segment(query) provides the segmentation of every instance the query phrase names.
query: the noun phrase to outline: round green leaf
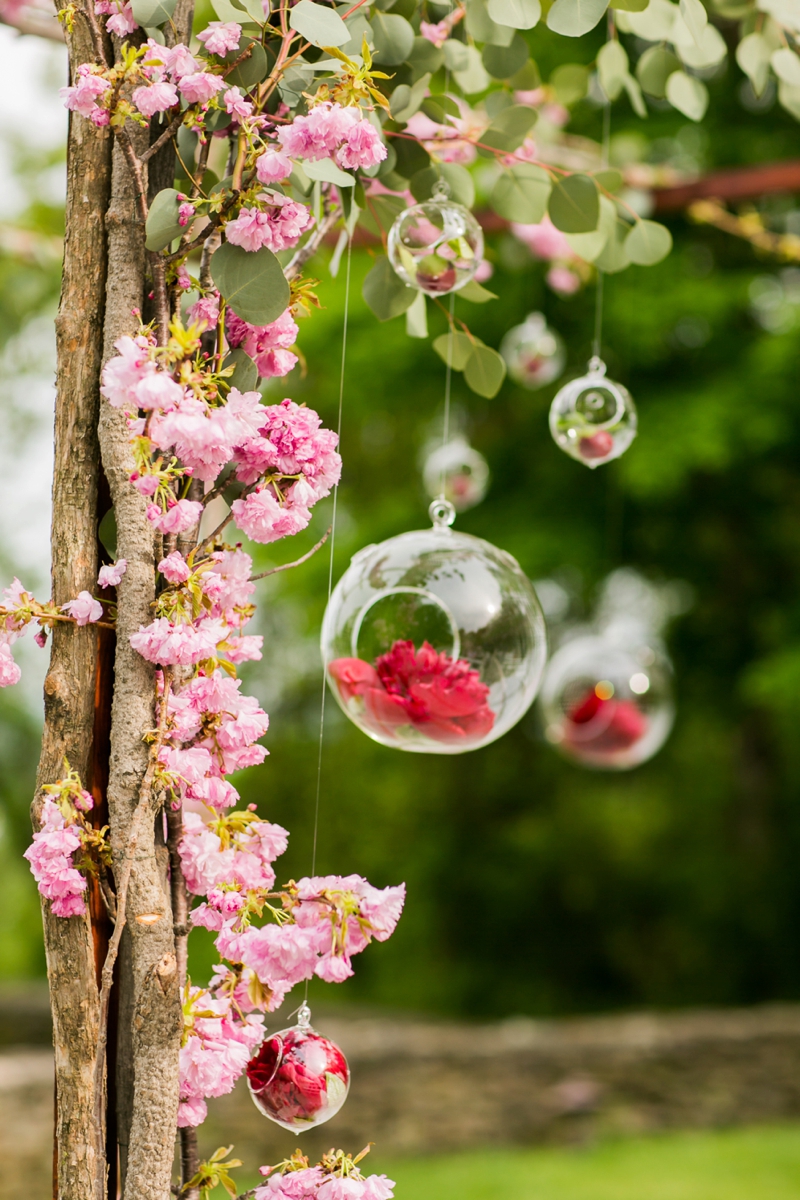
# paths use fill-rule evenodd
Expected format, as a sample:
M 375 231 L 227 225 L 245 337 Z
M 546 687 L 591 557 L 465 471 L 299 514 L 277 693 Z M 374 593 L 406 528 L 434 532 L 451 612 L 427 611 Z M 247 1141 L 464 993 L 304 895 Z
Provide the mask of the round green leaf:
M 628 12 L 640 12 L 645 10 L 648 6 L 649 0 L 614 0 L 609 7 Z
M 501 110 L 493 120 L 489 127 L 480 137 L 482 145 L 478 151 L 485 156 L 491 156 L 491 151 L 483 148 L 488 147 L 509 153 L 520 147 L 536 121 L 536 112 L 532 107 L 521 105 L 512 105 Z
M 577 64 L 563 64 L 552 73 L 549 82 L 555 91 L 558 101 L 568 107 L 585 97 L 588 90 L 590 74 L 587 67 Z
M 800 59 L 796 53 L 787 47 L 783 47 L 774 51 L 771 57 L 771 64 L 778 78 L 794 88 L 800 86 Z
M 211 260 L 211 276 L 220 293 L 238 316 L 253 325 L 262 326 L 275 321 L 286 309 L 290 300 L 290 288 L 277 257 L 265 247 L 255 252 L 249 252 L 240 247 L 225 243 L 215 252 Z
M 332 159 L 322 159 L 315 161 L 304 161 L 303 169 L 308 178 L 315 181 L 325 182 L 334 184 L 338 187 L 353 187 L 355 183 L 354 176 L 344 171 L 335 164 Z
M 491 76 L 497 79 L 507 79 L 521 69 L 527 61 L 529 52 L 525 39 L 519 34 L 515 34 L 511 43 L 508 47 L 486 44 L 483 49 L 482 60 L 485 67 Z
M 666 85 L 666 97 L 673 107 L 694 121 L 700 121 L 704 115 L 708 105 L 709 99 L 707 88 L 700 80 L 681 71 L 676 71 L 670 75 Z
M 475 190 L 472 176 L 463 166 L 453 163 L 444 163 L 435 167 L 430 166 L 412 176 L 409 182 L 409 187 L 415 199 L 420 203 L 431 198 L 435 184 L 443 178 L 450 188 L 450 198 L 470 209 L 475 202 Z
M 450 355 L 452 369 L 459 371 L 463 370 L 473 351 L 474 342 L 466 333 L 456 331 L 438 336 L 433 342 L 433 349 L 446 364 Z
M 393 13 L 374 12 L 372 23 L 376 61 L 381 65 L 397 65 L 408 60 L 414 48 L 415 36 L 413 28 L 406 19 Z
M 474 346 L 471 354 L 464 367 L 464 379 L 471 390 L 489 400 L 499 392 L 506 374 L 506 364 L 500 354 L 478 341 Z
M 608 0 L 555 0 L 547 15 L 547 26 L 556 33 L 571 37 L 579 37 L 590 31 L 598 24 L 608 7 Z
M 670 75 L 681 67 L 677 57 L 668 50 L 660 46 L 654 46 L 646 50 L 641 56 L 636 66 L 636 76 L 643 90 L 651 96 L 661 99 L 665 98 L 667 81 Z
M 548 212 L 555 227 L 565 233 L 586 233 L 594 231 L 597 227 L 600 213 L 598 193 L 595 181 L 588 176 L 580 174 L 572 174 L 561 179 L 553 185 L 548 204 Z
M 413 304 L 418 293 L 416 289 L 407 286 L 394 271 L 387 257 L 381 256 L 363 280 L 362 296 L 379 321 L 386 321 L 402 314 Z
M 289 25 L 311 43 L 318 46 L 338 46 L 343 45 L 350 40 L 351 34 L 346 24 L 338 14 L 330 8 L 313 2 L 313 0 L 300 0 L 290 11 Z
M 178 0 L 132 0 L 132 10 L 135 21 L 144 28 L 155 28 L 167 22 L 173 16 Z
M 628 72 L 629 66 L 627 53 L 618 40 L 613 39 L 606 42 L 601 48 L 597 56 L 597 67 L 600 84 L 607 98 L 612 101 L 618 98 L 623 88 Z
M 408 61 L 412 66 L 417 76 L 428 73 L 433 74 L 437 71 L 444 61 L 443 50 L 435 46 L 427 39 L 422 37 L 415 37 L 412 49 L 408 57 Z
M 629 227 L 625 222 L 616 219 L 612 230 L 605 247 L 602 252 L 595 260 L 595 266 L 607 274 L 615 274 L 625 269 L 630 263 L 627 251 L 626 243 Z
M 549 174 L 543 169 L 532 164 L 520 163 L 504 171 L 498 178 L 491 195 L 490 202 L 491 206 L 496 213 L 507 220 L 523 224 L 532 224 L 540 222 L 545 215 L 552 185 Z
M 225 77 L 227 82 L 243 89 L 247 89 L 264 80 L 268 73 L 268 57 L 263 47 L 258 41 L 250 41 L 250 55 Z M 225 58 L 225 62 L 233 62 L 242 54 L 247 47 L 244 43 L 240 43 L 239 49 L 230 52 Z
M 234 367 L 233 375 L 227 377 L 229 384 L 242 392 L 254 390 L 257 386 L 259 375 L 255 362 L 240 348 L 236 348 L 228 354 L 223 363 L 224 368 Z
M 430 164 L 430 157 L 422 145 L 415 140 L 407 138 L 396 138 L 393 142 L 397 158 L 395 171 L 404 178 L 409 179 L 420 171 L 425 169 Z
M 151 205 L 146 224 L 146 249 L 153 251 L 162 250 L 176 238 L 186 232 L 187 226 L 181 226 L 178 219 L 179 207 L 178 192 L 171 187 L 157 193 Z
M 516 29 L 525 30 L 533 28 L 538 22 L 541 16 L 541 7 L 540 0 L 488 0 L 488 12 L 491 19 L 498 24 L 512 27 Z
M 632 228 L 627 236 L 625 243 L 626 252 L 631 262 L 640 265 L 653 265 L 666 257 L 672 248 L 672 237 L 670 231 L 660 223 L 650 220 L 640 219 Z

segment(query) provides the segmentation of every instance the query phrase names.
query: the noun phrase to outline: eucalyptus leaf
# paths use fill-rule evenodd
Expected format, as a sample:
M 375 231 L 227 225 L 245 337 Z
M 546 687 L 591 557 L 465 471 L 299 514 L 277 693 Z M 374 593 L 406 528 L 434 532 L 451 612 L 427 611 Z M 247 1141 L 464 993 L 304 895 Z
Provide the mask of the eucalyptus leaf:
M 308 178 L 314 181 L 334 184 L 338 187 L 352 188 L 356 182 L 354 176 L 344 171 L 335 164 L 332 159 L 322 159 L 315 161 L 304 161 L 303 166 L 304 171 Z
M 739 42 L 736 52 L 736 60 L 740 68 L 748 77 L 757 96 L 762 95 L 767 85 L 769 74 L 771 52 L 769 44 L 761 33 L 755 32 L 746 36 Z
M 277 257 L 266 247 L 250 253 L 241 247 L 225 243 L 211 257 L 211 276 L 220 293 L 238 316 L 253 325 L 262 326 L 275 321 L 286 309 L 290 300 L 290 290 Z
M 473 278 L 458 290 L 459 297 L 469 302 L 482 304 L 498 298 L 496 294 L 485 288 L 475 280 Z
M 786 46 L 775 51 L 771 56 L 771 65 L 778 78 L 793 88 L 800 86 L 800 59 L 796 53 Z
M 455 330 L 439 336 L 432 343 L 434 349 L 445 364 L 450 356 L 450 365 L 454 370 L 459 371 L 463 370 L 472 353 L 474 342 L 467 334 Z
M 672 247 L 672 237 L 670 231 L 659 223 L 651 220 L 641 219 L 635 223 L 626 238 L 625 247 L 630 261 L 635 264 L 647 266 L 656 264 L 668 255 Z
M 615 221 L 607 242 L 602 252 L 595 260 L 595 266 L 607 274 L 619 273 L 630 265 L 630 261 L 626 247 L 626 241 L 630 227 L 624 222 L 618 219 L 615 214 Z
M 484 45 L 482 56 L 483 65 L 492 77 L 504 80 L 509 78 L 521 69 L 527 60 L 529 53 L 527 43 L 521 35 L 516 33 L 508 47 L 489 44 Z
M 425 294 L 421 291 L 416 294 L 414 301 L 406 311 L 406 332 L 409 337 L 420 339 L 426 339 L 428 335 L 426 300 Z
M 672 105 L 676 109 L 692 120 L 697 122 L 701 120 L 705 113 L 708 105 L 709 99 L 708 91 L 702 81 L 681 71 L 677 71 L 670 75 L 666 85 L 666 97 Z
M 428 78 L 440 68 L 444 60 L 443 50 L 433 45 L 428 39 L 421 37 L 415 37 L 411 52 L 408 57 L 408 61 L 411 65 L 417 78 L 421 75 L 427 74 Z
M 579 37 L 593 29 L 602 18 L 608 7 L 608 0 L 555 0 L 547 15 L 547 26 L 556 33 L 571 37 Z
M 316 3 L 312 0 L 301 0 L 290 10 L 289 25 L 308 41 L 317 46 L 342 46 L 350 40 L 351 34 L 346 24 L 338 14 L 330 8 Z
M 548 81 L 555 91 L 558 101 L 568 107 L 576 103 L 587 95 L 590 76 L 589 70 L 584 65 L 567 63 L 560 66 L 554 70 Z
M 379 195 L 370 198 L 369 208 L 364 209 L 359 216 L 359 225 L 379 239 L 388 232 L 394 222 L 401 212 L 405 211 L 407 206 L 402 197 L 391 195 Z
M 173 16 L 178 0 L 132 0 L 131 6 L 134 18 L 138 24 L 144 27 L 157 27 L 167 22 Z
M 470 47 L 454 38 L 450 38 L 445 43 L 442 50 L 445 65 L 450 72 L 463 72 L 469 69 L 470 59 Z
M 647 8 L 649 0 L 612 0 L 610 7 L 616 10 L 621 10 L 625 12 L 640 12 Z
M 490 205 L 498 215 L 510 221 L 522 224 L 532 224 L 540 222 L 546 213 L 552 184 L 550 176 L 544 169 L 529 163 L 519 163 L 503 172 L 498 178 L 491 194 Z
M 112 559 L 116 559 L 117 551 L 118 532 L 115 512 L 112 506 L 104 515 L 99 523 L 97 533 L 98 539 L 109 554 Z
M 701 70 L 714 66 L 725 58 L 727 53 L 727 46 L 724 39 L 718 29 L 713 24 L 709 23 L 702 30 L 696 44 L 688 45 L 681 44 L 677 48 L 682 61 L 692 68 Z
M 408 138 L 394 139 L 394 147 L 397 159 L 395 170 L 401 176 L 406 179 L 410 179 L 413 175 L 426 168 L 430 163 L 430 156 L 422 145 L 418 141 Z
M 611 101 L 617 99 L 623 89 L 625 79 L 629 71 L 629 65 L 627 53 L 618 40 L 613 39 L 606 42 L 601 48 L 597 56 L 597 67 L 600 84 L 607 98 Z
M 233 22 L 243 25 L 243 14 L 239 7 L 235 6 L 228 0 L 211 0 L 212 7 L 219 20 L 226 22 Z M 262 21 L 265 19 L 262 11 Z
M 426 96 L 431 76 L 427 73 L 419 78 L 412 86 L 401 84 L 394 90 L 390 99 L 391 112 L 394 119 L 401 123 L 407 122 L 419 109 Z
M 181 226 L 178 219 L 180 202 L 178 198 L 179 192 L 173 188 L 167 188 L 157 193 L 151 205 L 146 224 L 146 249 L 153 251 L 163 250 L 176 238 L 186 232 L 187 226 Z
M 363 298 L 376 317 L 383 322 L 398 316 L 411 307 L 417 297 L 417 290 L 405 285 L 395 272 L 386 256 L 380 256 L 364 279 L 362 287 Z
M 250 51 L 249 56 L 245 59 L 226 76 L 226 81 L 233 86 L 237 86 L 245 90 L 264 80 L 268 73 L 268 62 L 267 55 L 262 45 L 256 41 L 251 41 L 249 45 Z M 234 61 L 243 52 L 246 47 L 240 43 L 240 48 L 226 56 L 226 60 Z
M 620 171 L 614 168 L 607 168 L 600 171 L 593 172 L 593 177 L 598 185 L 608 191 L 614 193 L 619 192 L 623 184 L 623 177 Z M 601 208 L 604 199 L 601 195 Z
M 520 146 L 535 123 L 537 116 L 535 109 L 524 105 L 512 105 L 503 109 L 494 119 L 488 128 L 480 137 L 482 145 L 478 151 L 485 156 L 492 156 L 490 151 L 482 147 L 489 147 L 508 153 L 512 152 Z
M 541 16 L 541 7 L 540 0 L 488 0 L 487 6 L 489 15 L 494 22 L 520 30 L 527 30 L 535 27 Z
M 485 398 L 492 399 L 499 391 L 506 374 L 506 364 L 499 353 L 478 341 L 474 346 L 471 354 L 464 367 L 464 379 L 471 390 Z
M 634 77 L 629 74 L 625 78 L 624 83 L 624 87 L 630 102 L 634 110 L 639 117 L 643 119 L 647 117 L 648 113 L 640 85 Z
M 565 234 L 566 239 L 573 251 L 587 262 L 595 262 L 604 251 L 609 241 L 613 237 L 617 218 L 617 211 L 615 203 L 601 194 L 600 198 L 600 215 L 597 230 L 589 233 L 577 234 Z
M 786 84 L 783 80 L 779 80 L 778 85 L 778 100 L 781 106 L 797 120 L 800 121 L 800 88 L 796 88 Z
M 496 23 L 489 14 L 486 0 L 468 0 L 466 11 L 465 27 L 469 38 L 481 43 L 507 47 L 511 42 L 515 31 L 507 25 Z
M 696 43 L 699 43 L 702 33 L 708 23 L 708 14 L 701 0 L 680 0 L 679 6 L 681 15 Z
M 470 209 L 475 201 L 475 190 L 473 178 L 469 171 L 458 163 L 443 163 L 436 166 L 430 166 L 412 176 L 409 182 L 409 187 L 415 199 L 420 203 L 431 198 L 435 184 L 442 179 L 449 185 L 451 199 Z
M 679 15 L 679 7 L 668 0 L 651 0 L 642 12 L 633 12 L 626 14 L 626 23 L 631 32 L 647 41 L 658 42 L 671 40 L 676 16 Z
M 229 385 L 242 392 L 251 391 L 256 388 L 259 376 L 255 362 L 239 347 L 230 352 L 223 362 L 223 368 L 234 367 L 233 375 L 227 377 Z
M 261 0 L 232 0 L 236 7 L 240 7 L 253 22 L 263 26 L 267 19 Z M 244 23 L 240 17 L 238 22 L 241 26 Z
M 574 174 L 563 177 L 553 185 L 548 204 L 549 216 L 555 227 L 565 233 L 589 233 L 597 228 L 600 212 L 598 193 L 594 180 L 584 174 Z
M 376 61 L 381 65 L 397 65 L 406 61 L 413 51 L 415 38 L 414 29 L 406 19 L 394 13 L 385 14 L 378 11 L 373 14 L 371 24 L 372 26 Z
M 454 78 L 465 95 L 472 95 L 485 90 L 490 85 L 490 78 L 483 64 L 481 56 L 477 49 L 473 46 L 463 46 L 466 66 L 453 69 Z M 445 64 L 448 60 L 447 46 L 453 44 L 451 38 L 445 45 Z
M 655 46 L 647 49 L 641 56 L 636 66 L 636 76 L 642 88 L 646 93 L 659 99 L 665 98 L 667 81 L 670 75 L 681 68 L 679 59 L 669 50 L 660 46 Z

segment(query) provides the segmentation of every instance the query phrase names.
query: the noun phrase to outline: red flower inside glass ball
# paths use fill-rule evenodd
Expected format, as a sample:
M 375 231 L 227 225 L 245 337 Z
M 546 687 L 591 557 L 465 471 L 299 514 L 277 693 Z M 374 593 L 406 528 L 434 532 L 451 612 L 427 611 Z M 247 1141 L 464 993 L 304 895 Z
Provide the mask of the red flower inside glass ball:
M 588 750 L 596 754 L 611 754 L 628 749 L 640 740 L 648 730 L 647 718 L 632 700 L 613 698 L 613 688 L 601 682 L 586 692 L 570 709 L 567 715 L 565 741 L 576 749 Z
M 283 1127 L 297 1132 L 320 1125 L 330 1119 L 340 1110 L 348 1094 L 350 1079 L 348 1064 L 341 1050 L 332 1042 L 311 1029 L 298 1026 L 275 1034 L 265 1040 L 247 1067 L 248 1086 L 257 1108 L 267 1117 Z
M 433 741 L 451 743 L 483 738 L 493 728 L 495 715 L 487 702 L 490 688 L 481 682 L 479 673 L 465 660 L 452 658 L 435 650 L 426 640 L 417 651 L 410 640 L 397 640 L 389 652 L 377 658 L 374 666 L 360 659 L 348 658 L 333 660 L 328 669 L 346 703 L 356 698 L 364 705 L 363 723 L 378 732 L 391 736 L 394 731 L 409 725 Z

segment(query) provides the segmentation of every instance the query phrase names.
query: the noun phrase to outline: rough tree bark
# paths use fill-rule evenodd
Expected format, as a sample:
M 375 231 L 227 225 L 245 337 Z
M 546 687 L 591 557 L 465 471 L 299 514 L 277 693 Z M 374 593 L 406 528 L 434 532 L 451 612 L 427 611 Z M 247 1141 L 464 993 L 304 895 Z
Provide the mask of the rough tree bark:
M 106 255 L 104 220 L 110 187 L 111 137 L 74 113 L 70 119 L 67 159 L 67 220 L 61 300 L 57 320 L 57 372 L 55 413 L 52 542 L 52 598 L 58 605 L 95 586 L 97 573 L 98 383 L 102 352 Z M 93 1110 L 93 1080 L 98 1032 L 98 1001 L 93 944 L 89 917 L 66 920 L 51 915 L 49 903 L 43 902 L 43 922 L 53 1017 L 57 1098 L 56 1121 L 58 1153 L 53 1181 L 59 1200 L 90 1200 L 104 1163 L 97 1160 Z M 44 687 L 45 723 L 32 820 L 38 828 L 42 786 L 63 777 L 65 756 L 90 788 L 93 734 L 97 630 L 58 624 L 53 631 L 50 664 Z M 93 56 L 87 26 L 77 22 L 69 38 L 71 63 L 76 64 Z

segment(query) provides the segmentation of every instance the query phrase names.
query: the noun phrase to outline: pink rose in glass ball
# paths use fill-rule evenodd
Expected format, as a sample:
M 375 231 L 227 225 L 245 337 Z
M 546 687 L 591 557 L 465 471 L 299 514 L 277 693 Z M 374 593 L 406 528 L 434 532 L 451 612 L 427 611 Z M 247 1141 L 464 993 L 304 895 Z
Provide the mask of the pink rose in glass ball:
M 247 1067 L 248 1084 L 255 1104 L 264 1115 L 285 1128 L 298 1132 L 323 1123 L 333 1117 L 343 1105 L 349 1089 L 349 1069 L 344 1055 L 336 1045 L 309 1027 L 297 1026 L 267 1038 Z
M 587 459 L 599 459 L 604 458 L 614 449 L 614 439 L 609 432 L 602 430 L 590 436 L 584 436 L 580 438 L 578 449 L 581 456 Z
M 577 750 L 583 749 L 598 754 L 611 754 L 628 749 L 641 739 L 648 730 L 647 718 L 633 701 L 624 699 L 618 700 L 604 694 L 598 695 L 603 685 L 589 689 L 567 713 L 568 725 L 565 740 Z

